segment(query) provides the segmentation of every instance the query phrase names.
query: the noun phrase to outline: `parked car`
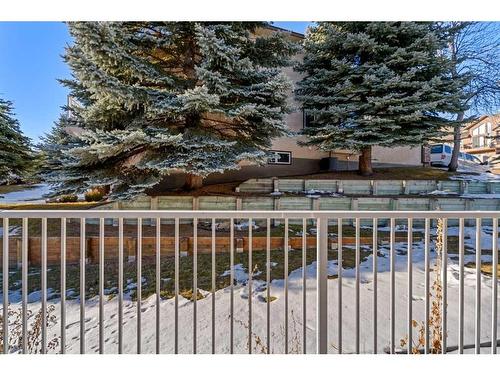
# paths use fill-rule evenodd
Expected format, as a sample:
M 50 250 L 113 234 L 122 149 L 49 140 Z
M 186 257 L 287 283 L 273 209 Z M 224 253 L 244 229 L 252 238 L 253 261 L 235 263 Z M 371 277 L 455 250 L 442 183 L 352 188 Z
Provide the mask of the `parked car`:
M 430 146 L 431 148 L 431 166 L 438 167 L 448 167 L 449 163 L 450 163 L 453 149 L 452 145 L 444 144 L 435 144 Z M 475 172 L 488 172 L 490 168 L 487 161 L 483 163 L 477 156 L 464 152 L 460 152 L 458 160 L 459 169 L 467 170 Z

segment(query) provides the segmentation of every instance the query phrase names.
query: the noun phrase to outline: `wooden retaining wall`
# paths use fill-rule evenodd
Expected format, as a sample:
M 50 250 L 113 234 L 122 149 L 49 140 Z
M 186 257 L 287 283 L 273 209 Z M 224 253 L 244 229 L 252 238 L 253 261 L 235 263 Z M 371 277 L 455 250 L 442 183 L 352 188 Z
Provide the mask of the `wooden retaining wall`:
M 60 265 L 61 241 L 60 237 L 48 237 L 47 242 L 47 265 Z M 41 262 L 41 237 L 30 237 L 28 244 L 28 261 L 30 266 L 39 266 Z M 68 237 L 66 244 L 66 254 L 67 264 L 78 264 L 80 257 L 80 237 Z M 21 254 L 22 240 L 18 238 L 11 238 L 9 242 L 9 261 L 10 267 L 21 268 Z M 86 258 L 88 263 L 98 263 L 99 237 L 88 237 L 86 241 Z M 104 252 L 106 261 L 116 261 L 118 257 L 118 237 L 105 237 Z M 124 237 L 124 258 L 129 261 L 135 261 L 137 250 L 137 238 Z M 155 257 L 156 237 L 142 237 L 142 251 L 143 257 Z M 161 256 L 174 256 L 175 237 L 161 237 Z M 211 237 L 198 237 L 198 254 L 210 254 L 212 249 Z M 216 253 L 228 253 L 230 249 L 230 237 L 216 237 Z M 249 238 L 242 236 L 235 236 L 234 249 L 238 252 L 248 252 Z M 180 252 L 189 254 L 193 253 L 193 237 L 180 237 Z M 252 251 L 266 251 L 266 237 L 253 237 Z M 271 250 L 284 249 L 284 237 L 271 237 Z M 293 249 L 302 249 L 302 237 L 289 237 L 289 246 Z M 308 249 L 316 249 L 316 236 L 308 235 L 306 239 Z M 355 243 L 355 237 L 343 237 L 343 244 L 352 247 Z M 360 237 L 361 244 L 372 245 L 372 237 Z M 330 246 L 337 244 L 337 238 L 329 238 Z M 397 236 L 396 241 L 406 241 L 406 236 Z M 0 242 L 0 251 L 3 246 Z

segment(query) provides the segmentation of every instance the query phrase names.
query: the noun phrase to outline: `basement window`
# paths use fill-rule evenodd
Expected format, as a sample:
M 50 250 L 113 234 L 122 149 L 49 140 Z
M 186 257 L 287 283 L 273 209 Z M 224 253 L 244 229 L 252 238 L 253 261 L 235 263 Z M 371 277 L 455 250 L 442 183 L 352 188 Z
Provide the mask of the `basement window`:
M 288 151 L 275 151 L 271 150 L 271 155 L 268 160 L 268 164 L 285 165 L 291 165 L 292 155 L 292 153 Z

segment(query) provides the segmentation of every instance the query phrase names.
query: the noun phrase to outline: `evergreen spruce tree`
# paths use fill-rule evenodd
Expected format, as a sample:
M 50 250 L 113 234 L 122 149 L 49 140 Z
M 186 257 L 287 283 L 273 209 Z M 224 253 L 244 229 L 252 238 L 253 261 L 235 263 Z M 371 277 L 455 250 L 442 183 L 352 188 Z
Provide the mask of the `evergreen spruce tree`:
M 449 62 L 440 51 L 445 48 L 446 38 L 441 34 L 437 25 L 430 23 L 406 22 L 322 22 L 309 30 L 306 36 L 304 61 L 297 69 L 305 75 L 296 91 L 297 99 L 301 102 L 305 111 L 313 120 L 311 126 L 304 130 L 307 145 L 314 145 L 323 150 L 345 149 L 360 152 L 359 170 L 362 175 L 372 175 L 371 148 L 375 145 L 390 147 L 408 145 L 417 146 L 441 135 L 445 127 L 454 123 L 446 118 L 446 114 L 455 113 L 459 106 L 459 93 L 460 81 L 453 79 L 449 73 Z
M 73 133 L 77 133 L 82 130 L 77 127 L 77 123 L 72 115 L 68 107 L 63 107 L 63 112 L 48 134 L 42 137 L 38 148 L 41 161 L 40 174 L 43 180 L 51 185 L 58 194 L 74 194 L 74 188 L 70 185 L 84 184 L 86 178 L 76 171 L 72 175 L 72 169 L 67 167 L 78 162 L 75 158 L 71 156 L 70 150 L 84 145 Z M 64 182 L 60 178 L 64 174 Z
M 14 116 L 12 102 L 0 98 L 0 184 L 23 181 L 26 176 L 26 172 L 31 169 L 34 156 L 31 147 L 30 139 L 24 135 L 20 128 L 19 122 Z
M 71 95 L 82 105 L 72 108 L 74 126 L 82 130 L 73 133 L 68 148 L 63 147 L 62 154 L 53 154 L 60 167 L 50 178 L 61 181 L 60 189 L 82 191 L 95 186 L 107 185 L 111 187 L 111 196 L 123 198 L 136 195 L 156 185 L 172 172 L 183 172 L 187 174 L 186 187 L 193 188 L 200 186 L 203 178 L 209 174 L 237 168 L 241 160 L 263 161 L 273 138 L 287 134 L 284 117 L 288 110 L 287 97 L 292 85 L 280 69 L 289 62 L 297 47 L 276 33 L 264 36 L 254 33 L 263 23 L 234 22 L 223 23 L 167 22 L 83 22 L 68 24 L 75 44 L 67 48 L 65 59 L 71 68 L 74 79 L 61 82 L 71 89 Z

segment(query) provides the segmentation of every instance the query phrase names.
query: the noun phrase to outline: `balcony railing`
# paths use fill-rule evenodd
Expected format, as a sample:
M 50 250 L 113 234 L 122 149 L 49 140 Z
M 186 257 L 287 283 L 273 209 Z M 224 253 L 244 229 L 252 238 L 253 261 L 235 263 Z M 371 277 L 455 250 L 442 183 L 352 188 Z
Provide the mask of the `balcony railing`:
M 3 223 L 2 260 L 2 353 L 96 352 L 211 353 L 398 353 L 497 352 L 498 212 L 308 211 L 0 211 Z M 88 255 L 93 236 L 97 239 L 96 257 Z

